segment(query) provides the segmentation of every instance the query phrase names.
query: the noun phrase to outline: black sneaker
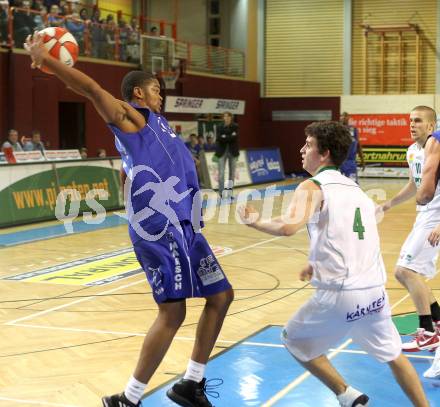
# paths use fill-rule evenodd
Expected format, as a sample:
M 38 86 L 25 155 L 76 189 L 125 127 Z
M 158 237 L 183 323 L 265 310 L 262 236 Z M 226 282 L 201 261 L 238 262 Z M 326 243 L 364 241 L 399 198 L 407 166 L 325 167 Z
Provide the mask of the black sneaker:
M 139 401 L 136 405 L 127 399 L 124 393 L 119 393 L 121 394 L 117 394 L 110 396 L 106 396 L 102 398 L 102 402 L 104 407 L 141 407 L 141 403 Z
M 369 397 L 367 395 L 363 394 L 360 396 L 353 402 L 352 407 L 357 407 L 368 406 Z
M 215 398 L 219 398 L 219 392 L 212 390 L 223 383 L 223 379 L 212 379 L 207 382 L 205 378 L 199 383 L 192 380 L 182 379 L 173 385 L 167 392 L 167 396 L 178 405 L 185 407 L 213 407 L 206 395 L 207 394 Z M 208 383 L 213 381 L 217 382 L 210 384 Z

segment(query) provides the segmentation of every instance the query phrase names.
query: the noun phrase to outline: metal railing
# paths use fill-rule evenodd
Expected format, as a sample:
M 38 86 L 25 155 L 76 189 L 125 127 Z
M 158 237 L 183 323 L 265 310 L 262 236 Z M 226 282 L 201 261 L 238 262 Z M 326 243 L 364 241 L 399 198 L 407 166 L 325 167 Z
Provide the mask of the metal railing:
M 80 55 L 95 58 L 134 63 L 140 63 L 140 35 L 144 33 L 151 36 L 153 27 L 157 29 L 153 34 L 159 37 L 176 38 L 176 25 L 167 21 L 150 19 L 111 12 L 105 23 L 96 16 L 91 19 L 80 17 L 76 12 L 66 16 L 52 13 L 45 13 L 28 8 L 4 7 L 0 9 L 0 45 L 9 47 L 22 48 L 27 36 L 35 31 L 51 26 L 63 26 L 75 37 L 79 45 Z M 198 44 L 175 40 L 175 57 L 185 61 L 186 69 L 194 71 L 240 77 L 245 77 L 245 56 L 243 52 L 237 50 Z M 130 18 L 130 24 L 126 21 Z
M 194 71 L 231 76 L 240 77 L 245 77 L 245 57 L 244 52 L 238 50 L 192 43 L 177 40 L 175 43 L 176 49 L 175 54 L 177 58 L 186 60 L 186 69 Z

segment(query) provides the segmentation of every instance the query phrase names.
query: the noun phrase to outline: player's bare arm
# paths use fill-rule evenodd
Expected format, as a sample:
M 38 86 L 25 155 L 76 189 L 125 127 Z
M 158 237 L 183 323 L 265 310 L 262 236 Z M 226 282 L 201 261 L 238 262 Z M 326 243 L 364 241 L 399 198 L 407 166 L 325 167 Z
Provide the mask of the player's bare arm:
M 410 199 L 415 195 L 417 191 L 417 187 L 415 182 L 410 172 L 408 183 L 391 199 L 387 201 L 379 207 L 384 211 L 384 212 Z
M 127 103 L 115 98 L 91 78 L 74 68 L 68 67 L 56 59 L 51 57 L 43 44 L 42 38 L 37 32 L 32 36 L 28 36 L 25 44 L 25 48 L 32 58 L 32 68 L 41 68 L 43 65 L 51 71 L 70 88 L 76 93 L 81 95 L 91 100 L 100 115 L 106 123 L 110 123 L 116 126 L 121 130 L 125 132 L 134 132 L 138 131 L 145 126 L 145 120 L 143 116 Z
M 424 205 L 430 202 L 433 198 L 436 189 L 439 169 L 440 151 L 440 144 L 434 137 L 430 137 L 425 146 L 425 159 L 422 174 L 422 179 L 420 187 L 417 192 L 416 196 L 416 200 L 419 205 Z
M 307 180 L 299 185 L 294 194 L 290 205 L 286 214 L 268 221 L 258 219 L 259 215 L 258 211 L 250 204 L 238 208 L 239 214 L 243 222 L 249 226 L 263 232 L 277 236 L 291 236 L 295 234 L 305 226 L 320 207 L 322 202 L 323 197 L 321 189 L 314 182 Z

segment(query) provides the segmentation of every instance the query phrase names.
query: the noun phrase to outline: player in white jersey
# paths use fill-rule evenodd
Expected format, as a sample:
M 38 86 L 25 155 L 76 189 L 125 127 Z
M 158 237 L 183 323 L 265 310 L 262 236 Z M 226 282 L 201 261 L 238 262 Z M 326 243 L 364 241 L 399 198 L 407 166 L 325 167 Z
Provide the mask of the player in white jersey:
M 310 372 L 334 392 L 341 406 L 346 407 L 367 406 L 368 396 L 348 385 L 335 369 L 325 354 L 332 347 L 337 346 L 345 336 L 350 335 L 359 346 L 380 361 L 389 364 L 398 382 L 414 405 L 420 407 L 429 405 L 415 370 L 402 354 L 400 337 L 391 319 L 391 312 L 384 286 L 386 276 L 380 250 L 374 204 L 354 181 L 342 175 L 337 169 L 344 160 L 351 143 L 351 138 L 347 128 L 336 122 L 315 122 L 305 128 L 306 142 L 301 151 L 304 169 L 314 177 L 301 183 L 295 191 L 289 208 L 284 216 L 267 221 L 258 220 L 259 213 L 250 205 L 238 209 L 243 221 L 257 230 L 275 235 L 291 236 L 307 225 L 309 231 L 311 244 L 308 266 L 300 274 L 301 280 L 310 280 L 317 289 L 312 298 L 293 315 L 283 330 L 282 339 L 289 352 Z
M 403 350 L 411 352 L 437 348 L 440 344 L 437 324 L 440 319 L 440 307 L 425 280 L 431 278 L 436 274 L 436 267 L 438 252 L 438 247 L 432 246 L 428 240 L 432 230 L 440 221 L 440 190 L 436 189 L 431 202 L 423 206 L 417 204 L 417 216 L 413 228 L 402 247 L 395 271 L 396 278 L 408 291 L 415 305 L 419 320 L 419 327 L 413 340 L 403 344 Z M 414 142 L 407 150 L 407 159 L 409 167 L 409 180 L 405 187 L 394 197 L 382 205 L 382 209 L 385 211 L 415 196 L 417 191 L 421 184 L 424 165 L 424 148 L 429 136 L 433 133 L 436 123 L 436 114 L 432 108 L 424 106 L 417 106 L 410 112 L 410 128 L 411 136 Z

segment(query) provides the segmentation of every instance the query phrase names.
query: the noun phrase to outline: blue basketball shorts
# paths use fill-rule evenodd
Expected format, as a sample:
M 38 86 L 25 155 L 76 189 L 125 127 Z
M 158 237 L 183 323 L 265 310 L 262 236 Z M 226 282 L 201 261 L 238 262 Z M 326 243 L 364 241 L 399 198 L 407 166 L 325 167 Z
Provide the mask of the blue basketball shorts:
M 190 222 L 181 222 L 181 231 L 170 225 L 162 238 L 156 241 L 141 240 L 134 243 L 134 251 L 139 262 L 145 272 L 153 293 L 154 300 L 158 303 L 162 303 L 166 301 L 196 297 L 205 297 L 219 293 L 232 288 L 209 245 L 201 233 L 195 233 Z

